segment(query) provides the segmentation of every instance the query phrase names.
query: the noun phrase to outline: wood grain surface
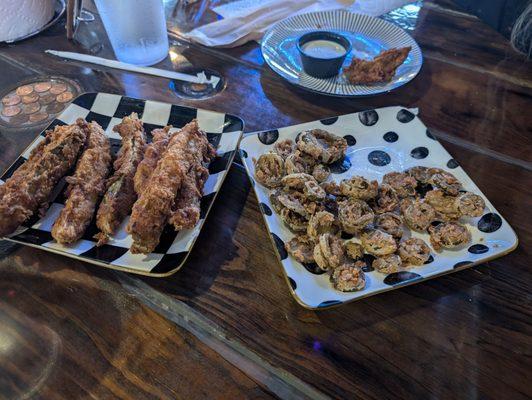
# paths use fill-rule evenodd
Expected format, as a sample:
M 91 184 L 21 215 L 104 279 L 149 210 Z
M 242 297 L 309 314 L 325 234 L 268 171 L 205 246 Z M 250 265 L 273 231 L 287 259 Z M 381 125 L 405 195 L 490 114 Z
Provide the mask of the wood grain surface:
M 332 309 L 317 312 L 303 309 L 291 298 L 245 172 L 237 161 L 232 167 L 189 260 L 178 274 L 161 280 L 126 275 L 32 249 L 0 242 L 0 399 L 36 398 L 51 399 L 94 398 L 280 398 L 451 399 L 522 399 L 531 398 L 532 318 L 530 255 L 532 240 L 532 113 L 532 70 L 523 57 L 513 51 L 505 39 L 474 17 L 462 12 L 447 1 L 424 2 L 412 33 L 424 52 L 424 65 L 417 79 L 389 94 L 361 99 L 336 99 L 305 92 L 284 82 L 266 66 L 255 43 L 228 50 L 209 49 L 175 40 L 170 49 L 175 55 L 159 66 L 184 71 L 193 66 L 217 71 L 227 79 L 227 87 L 220 95 L 204 100 L 184 100 L 174 95 L 166 79 L 122 72 L 56 58 L 42 53 L 46 49 L 88 52 L 91 48 L 98 56 L 113 57 L 100 25 L 79 30 L 75 42 L 68 42 L 60 25 L 37 37 L 14 45 L 0 47 L 0 92 L 12 88 L 19 80 L 56 74 L 74 80 L 86 91 L 101 91 L 192 106 L 241 115 L 248 131 L 279 127 L 392 104 L 419 108 L 420 117 L 517 232 L 520 243 L 515 252 L 487 264 Z M 9 165 L 40 130 L 12 130 L 0 126 L 0 171 Z

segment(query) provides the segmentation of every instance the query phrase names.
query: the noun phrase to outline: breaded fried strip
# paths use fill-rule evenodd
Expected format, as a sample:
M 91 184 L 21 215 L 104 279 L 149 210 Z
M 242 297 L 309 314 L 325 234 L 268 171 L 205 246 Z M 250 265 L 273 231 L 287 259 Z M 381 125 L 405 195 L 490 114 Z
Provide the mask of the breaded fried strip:
M 134 189 L 133 180 L 138 165 L 142 159 L 146 143 L 145 140 L 143 126 L 136 113 L 133 113 L 129 116 L 123 118 L 122 122 L 113 128 L 115 132 L 119 133 L 122 138 L 122 146 L 114 163 L 114 173 L 107 183 L 108 187 L 98 210 L 97 214 L 96 225 L 101 232 L 96 235 L 98 242 L 98 246 L 104 244 L 108 239 L 108 237 L 114 233 L 122 221 L 129 213 L 137 197 Z
M 194 227 L 200 219 L 200 202 L 203 195 L 203 187 L 209 175 L 208 169 L 201 165 L 195 164 L 190 169 L 182 184 L 175 201 L 172 214 L 168 222 L 173 225 L 175 230 L 189 229 Z
M 94 121 L 89 124 L 82 119 L 78 119 L 76 123 L 87 135 L 86 147 L 78 161 L 74 175 L 66 178 L 69 185 L 67 192 L 67 201 L 58 218 L 54 223 L 51 233 L 53 238 L 60 243 L 72 243 L 81 238 L 93 216 L 98 200 L 105 190 L 105 180 L 109 173 L 111 161 L 110 143 L 101 126 Z
M 144 157 L 138 166 L 137 170 L 134 177 L 134 188 L 137 195 L 141 193 L 145 187 L 150 176 L 155 169 L 160 158 L 167 145 L 170 137 L 170 132 L 171 126 L 167 126 L 161 129 L 156 129 L 152 131 L 153 138 L 151 143 L 147 145 L 144 153 Z
M 8 179 L 2 187 L 0 194 L 0 237 L 10 234 L 21 224 L 35 213 L 38 209 L 46 204 L 53 189 L 58 182 L 72 167 L 76 161 L 79 152 L 85 141 L 85 133 L 76 124 L 67 126 L 57 126 L 47 139 L 32 152 L 27 166 L 23 166 Z
M 200 164 L 212 150 L 205 134 L 198 129 L 198 122 L 194 120 L 172 135 L 167 147 L 152 174 L 146 187 L 133 207 L 132 214 L 127 229 L 133 238 L 132 253 L 148 253 L 154 250 L 159 241 L 160 236 L 170 216 L 178 191 L 181 187 L 191 166 Z

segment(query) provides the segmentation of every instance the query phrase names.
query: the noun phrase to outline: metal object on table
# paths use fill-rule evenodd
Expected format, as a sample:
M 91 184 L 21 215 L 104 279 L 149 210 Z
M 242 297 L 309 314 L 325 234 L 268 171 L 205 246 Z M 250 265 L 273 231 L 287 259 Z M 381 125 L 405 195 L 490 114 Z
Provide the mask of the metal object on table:
M 7 128 L 25 128 L 44 124 L 50 121 L 60 112 L 64 110 L 70 101 L 80 93 L 80 88 L 75 82 L 59 77 L 39 77 L 29 81 L 25 81 L 5 92 L 0 94 L 0 126 Z
M 24 40 L 28 38 L 32 37 L 46 30 L 52 26 L 56 24 L 63 15 L 66 9 L 66 5 L 65 0 L 55 0 L 54 9 L 54 15 L 50 21 L 45 25 L 39 29 L 33 32 L 27 34 L 23 36 L 13 39 L 5 41 L 5 43 L 13 43 Z

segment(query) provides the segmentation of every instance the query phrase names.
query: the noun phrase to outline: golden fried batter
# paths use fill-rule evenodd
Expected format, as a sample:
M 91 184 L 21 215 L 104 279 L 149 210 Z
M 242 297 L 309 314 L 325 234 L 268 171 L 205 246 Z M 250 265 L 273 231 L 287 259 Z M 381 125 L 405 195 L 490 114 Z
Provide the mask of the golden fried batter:
M 89 124 L 82 119 L 78 119 L 76 123 L 86 134 L 87 139 L 85 148 L 78 161 L 74 175 L 65 179 L 69 185 L 66 193 L 67 199 L 64 207 L 54 223 L 51 233 L 53 238 L 59 243 L 65 244 L 74 242 L 81 238 L 93 216 L 98 200 L 105 190 L 105 180 L 110 170 L 111 160 L 110 143 L 101 126 L 94 121 Z
M 199 165 L 213 154 L 213 150 L 207 139 L 205 133 L 200 130 L 196 120 L 194 120 L 172 135 L 167 146 L 150 178 L 149 182 L 134 205 L 127 229 L 134 239 L 131 248 L 131 253 L 151 253 L 157 245 L 161 234 L 173 210 L 176 197 L 192 167 Z
M 134 188 L 134 178 L 138 164 L 142 160 L 146 144 L 144 136 L 143 126 L 136 113 L 132 113 L 129 117 L 124 117 L 121 123 L 117 125 L 112 129 L 122 137 L 122 146 L 114 163 L 114 172 L 107 183 L 108 187 L 98 210 L 96 220 L 96 225 L 101 232 L 96 235 L 99 245 L 106 243 L 108 237 L 114 233 L 122 221 L 129 213 L 133 204 L 137 197 Z
M 336 289 L 343 292 L 349 292 L 361 290 L 365 287 L 366 282 L 364 273 L 362 269 L 366 264 L 362 261 L 356 261 L 354 264 L 346 263 L 334 269 L 330 277 L 330 280 L 334 287 Z
M 350 83 L 355 84 L 369 84 L 383 82 L 389 82 L 395 74 L 396 70 L 406 59 L 412 47 L 399 48 L 399 49 L 394 48 L 382 52 L 372 60 L 368 60 L 353 58 L 352 62 L 344 71 Z
M 315 242 L 310 238 L 306 235 L 298 235 L 285 244 L 285 247 L 288 253 L 294 257 L 298 262 L 305 263 L 314 263 L 314 250 Z
M 146 146 L 142 161 L 139 163 L 134 178 L 134 189 L 138 196 L 141 193 L 145 187 L 149 178 L 156 167 L 157 163 L 166 147 L 170 137 L 170 132 L 171 126 L 167 126 L 161 129 L 154 129 L 152 132 L 153 138 L 151 143 Z
M 466 226 L 453 222 L 446 222 L 438 225 L 429 227 L 430 239 L 431 244 L 436 251 L 440 252 L 442 248 L 454 248 L 469 243 L 471 239 L 471 234 Z
M 253 159 L 255 167 L 255 177 L 258 182 L 268 188 L 273 188 L 281 185 L 281 179 L 286 173 L 283 157 L 275 153 L 267 153 L 260 156 L 258 160 Z
M 28 161 L 19 168 L 0 188 L 0 237 L 10 234 L 21 224 L 33 215 L 39 208 L 43 212 L 49 200 L 49 196 L 57 183 L 74 165 L 86 138 L 84 131 L 76 124 L 65 126 L 56 126 L 53 132 L 49 132 L 47 138 L 32 153 Z

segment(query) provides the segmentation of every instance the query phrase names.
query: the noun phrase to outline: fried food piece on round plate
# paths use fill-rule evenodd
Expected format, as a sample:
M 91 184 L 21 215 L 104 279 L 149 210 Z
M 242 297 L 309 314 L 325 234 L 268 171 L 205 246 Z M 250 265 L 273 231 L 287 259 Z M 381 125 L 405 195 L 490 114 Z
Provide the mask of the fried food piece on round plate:
M 347 292 L 363 290 L 366 284 L 365 275 L 362 269 L 366 264 L 362 261 L 357 261 L 354 263 L 345 263 L 334 269 L 330 276 L 330 280 L 336 290 Z
M 453 222 L 445 222 L 434 226 L 429 227 L 430 241 L 433 248 L 439 252 L 444 248 L 450 249 L 458 247 L 468 243 L 471 241 L 471 234 L 466 226 Z
M 86 142 L 85 147 L 77 163 L 74 175 L 65 179 L 69 185 L 66 192 L 67 201 L 53 225 L 51 232 L 52 237 L 59 243 L 65 244 L 74 242 L 81 238 L 92 218 L 98 201 L 105 191 L 105 181 L 110 171 L 111 161 L 110 143 L 101 126 L 96 122 L 88 123 L 82 119 L 78 119 L 76 123 L 86 134 Z
M 286 174 L 285 163 L 282 157 L 275 153 L 270 152 L 261 155 L 258 160 L 252 159 L 255 166 L 255 178 L 259 183 L 268 188 L 274 188 L 280 186 L 282 177 Z
M 343 196 L 361 200 L 367 201 L 376 197 L 378 193 L 378 182 L 374 180 L 375 181 L 370 181 L 361 176 L 354 176 L 350 178 L 342 180 L 340 184 L 340 190 Z
M 347 141 L 343 138 L 321 129 L 315 129 L 301 132 L 299 136 L 296 144 L 299 150 L 311 156 L 315 159 L 326 164 L 330 164 L 343 158 L 348 146 Z
M 311 238 L 306 235 L 297 235 L 284 245 L 288 253 L 295 258 L 298 262 L 303 263 L 314 263 L 314 252 L 315 242 Z
M 343 231 L 350 234 L 354 234 L 360 232 L 367 226 L 373 222 L 374 214 L 372 210 L 366 202 L 356 199 L 349 199 L 338 202 L 338 218 Z
M 411 49 L 411 46 L 400 48 L 393 48 L 383 51 L 372 60 L 354 58 L 348 67 L 343 70 L 350 83 L 355 85 L 359 84 L 363 85 L 391 81 L 398 67 L 404 63 Z
M 423 265 L 430 257 L 430 249 L 428 245 L 422 239 L 416 238 L 410 238 L 399 243 L 398 253 L 401 259 L 405 264 L 417 266 Z
M 416 195 L 417 180 L 411 176 L 406 173 L 395 172 L 391 172 L 384 175 L 382 182 L 391 186 L 395 191 L 398 197 L 402 199 L 403 198 L 411 197 Z
M 373 229 L 368 232 L 363 233 L 361 237 L 361 242 L 365 252 L 371 254 L 375 256 L 382 256 L 394 253 L 397 249 L 397 244 L 392 235 L 385 232 L 377 229 Z

